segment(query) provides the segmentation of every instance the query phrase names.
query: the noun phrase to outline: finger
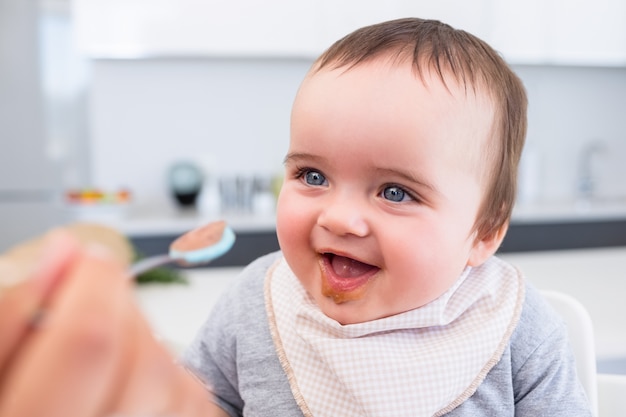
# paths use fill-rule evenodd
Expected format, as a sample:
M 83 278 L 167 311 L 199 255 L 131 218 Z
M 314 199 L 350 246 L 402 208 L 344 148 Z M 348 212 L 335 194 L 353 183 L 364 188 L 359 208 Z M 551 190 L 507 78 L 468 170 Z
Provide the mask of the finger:
M 119 371 L 117 376 L 121 389 L 115 402 L 114 409 L 116 415 L 160 415 L 176 407 L 172 405 L 180 395 L 180 385 L 179 369 L 168 350 L 157 341 L 153 335 L 152 330 L 136 308 L 133 312 L 135 318 L 131 334 L 135 335 L 129 346 L 127 361 Z
M 87 250 L 74 263 L 52 298 L 45 324 L 30 336 L 16 358 L 3 382 L 2 396 L 0 400 L 0 416 L 18 416 L 83 417 L 96 415 L 103 406 L 110 391 L 116 365 L 121 355 L 121 332 L 125 309 L 129 302 L 129 287 L 122 267 L 105 256 Z M 10 389 L 11 395 L 5 395 Z
M 195 416 L 199 417 L 203 416 L 228 417 L 228 414 L 220 407 L 217 404 L 212 397 L 213 395 L 205 384 L 197 377 L 189 371 L 185 370 L 184 378 L 186 379 L 183 401 L 182 411 L 181 415 L 188 416 Z
M 123 388 L 119 392 L 119 396 L 116 401 L 115 412 L 119 415 L 185 415 L 179 413 L 181 392 L 185 388 L 181 376 L 181 368 L 176 364 L 170 351 L 156 340 L 150 327 L 135 307 L 134 313 L 135 317 L 133 333 L 136 337 L 128 355 L 129 361 L 117 378 L 125 382 L 119 386 Z
M 4 369 L 7 362 L 30 327 L 34 318 L 41 309 L 47 298 L 62 276 L 65 269 L 72 263 L 78 252 L 78 244 L 68 233 L 58 232 L 51 235 L 44 245 L 43 256 L 31 278 L 27 281 L 5 290 L 0 299 L 0 333 L 2 337 L 0 344 L 0 369 Z
M 136 312 L 135 332 L 136 338 L 132 346 L 131 362 L 118 375 L 119 386 L 123 387 L 120 391 L 114 406 L 108 411 L 114 415 L 133 416 L 162 415 L 173 416 L 201 416 L 214 415 L 215 407 L 210 400 L 210 393 L 199 380 L 176 363 L 170 351 L 156 340 L 150 327 L 140 314 Z

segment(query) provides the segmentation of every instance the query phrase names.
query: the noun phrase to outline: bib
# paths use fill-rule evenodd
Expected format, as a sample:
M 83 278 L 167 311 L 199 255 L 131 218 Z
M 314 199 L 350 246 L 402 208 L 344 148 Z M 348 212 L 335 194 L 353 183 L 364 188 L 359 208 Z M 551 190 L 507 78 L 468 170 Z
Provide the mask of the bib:
M 282 257 L 268 271 L 265 283 L 265 301 L 271 333 L 280 362 L 288 378 L 294 398 L 305 416 L 325 417 L 388 416 L 438 416 L 449 412 L 472 395 L 490 370 L 499 360 L 519 319 L 524 297 L 523 281 L 520 273 L 511 265 L 494 257 L 479 267 L 467 268 L 451 288 L 435 300 L 419 308 L 386 318 L 357 324 L 343 325 L 324 315 L 302 286 Z

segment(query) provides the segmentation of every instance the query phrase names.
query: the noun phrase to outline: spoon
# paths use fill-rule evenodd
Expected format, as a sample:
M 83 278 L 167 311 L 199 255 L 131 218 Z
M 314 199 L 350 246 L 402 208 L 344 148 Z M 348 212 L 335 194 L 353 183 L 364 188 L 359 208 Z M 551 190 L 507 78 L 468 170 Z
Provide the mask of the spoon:
M 223 221 L 215 221 L 192 230 L 185 233 L 172 242 L 169 248 L 169 253 L 160 255 L 152 256 L 138 261 L 131 266 L 128 271 L 130 279 L 154 268 L 168 264 L 175 263 L 184 266 L 193 266 L 206 264 L 223 255 L 233 246 L 236 238 L 232 229 Z

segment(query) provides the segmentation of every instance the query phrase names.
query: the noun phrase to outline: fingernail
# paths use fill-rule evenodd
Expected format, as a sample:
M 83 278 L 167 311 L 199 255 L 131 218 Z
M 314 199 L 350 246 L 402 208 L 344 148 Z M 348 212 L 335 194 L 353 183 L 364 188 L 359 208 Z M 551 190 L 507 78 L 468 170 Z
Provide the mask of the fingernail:
M 59 230 L 55 230 L 48 233 L 44 238 L 41 251 L 39 254 L 40 258 L 36 262 L 31 281 L 41 293 L 47 293 L 54 285 L 59 277 L 60 273 L 70 261 L 71 255 L 75 249 L 76 243 L 74 239 L 66 232 Z
M 94 242 L 90 242 L 86 245 L 85 250 L 86 254 L 95 258 L 106 260 L 112 260 L 113 256 L 109 248 L 101 244 Z
M 85 254 L 89 257 L 94 260 L 98 260 L 106 263 L 111 266 L 115 265 L 115 268 L 119 268 L 121 272 L 124 268 L 120 261 L 114 254 L 108 246 L 100 244 L 101 243 L 89 242 L 85 248 Z M 126 277 L 126 274 L 123 275 Z

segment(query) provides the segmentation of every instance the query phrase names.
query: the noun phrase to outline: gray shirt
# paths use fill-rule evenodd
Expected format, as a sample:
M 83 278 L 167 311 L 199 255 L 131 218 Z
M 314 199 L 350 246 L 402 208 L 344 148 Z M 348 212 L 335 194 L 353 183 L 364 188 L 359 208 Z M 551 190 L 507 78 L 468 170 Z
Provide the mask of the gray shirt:
M 182 363 L 210 386 L 217 402 L 230 416 L 303 416 L 290 390 L 289 383 L 277 356 L 271 336 L 265 310 L 263 287 L 267 268 L 282 254 L 278 252 L 262 257 L 250 264 L 220 299 L 190 347 L 184 352 Z M 583 388 L 577 379 L 575 364 L 568 342 L 565 324 L 547 304 L 533 287 L 527 285 L 526 295 L 520 320 L 500 361 L 489 373 L 475 393 L 447 416 L 502 416 L 533 417 L 541 416 L 560 417 L 592 416 Z

